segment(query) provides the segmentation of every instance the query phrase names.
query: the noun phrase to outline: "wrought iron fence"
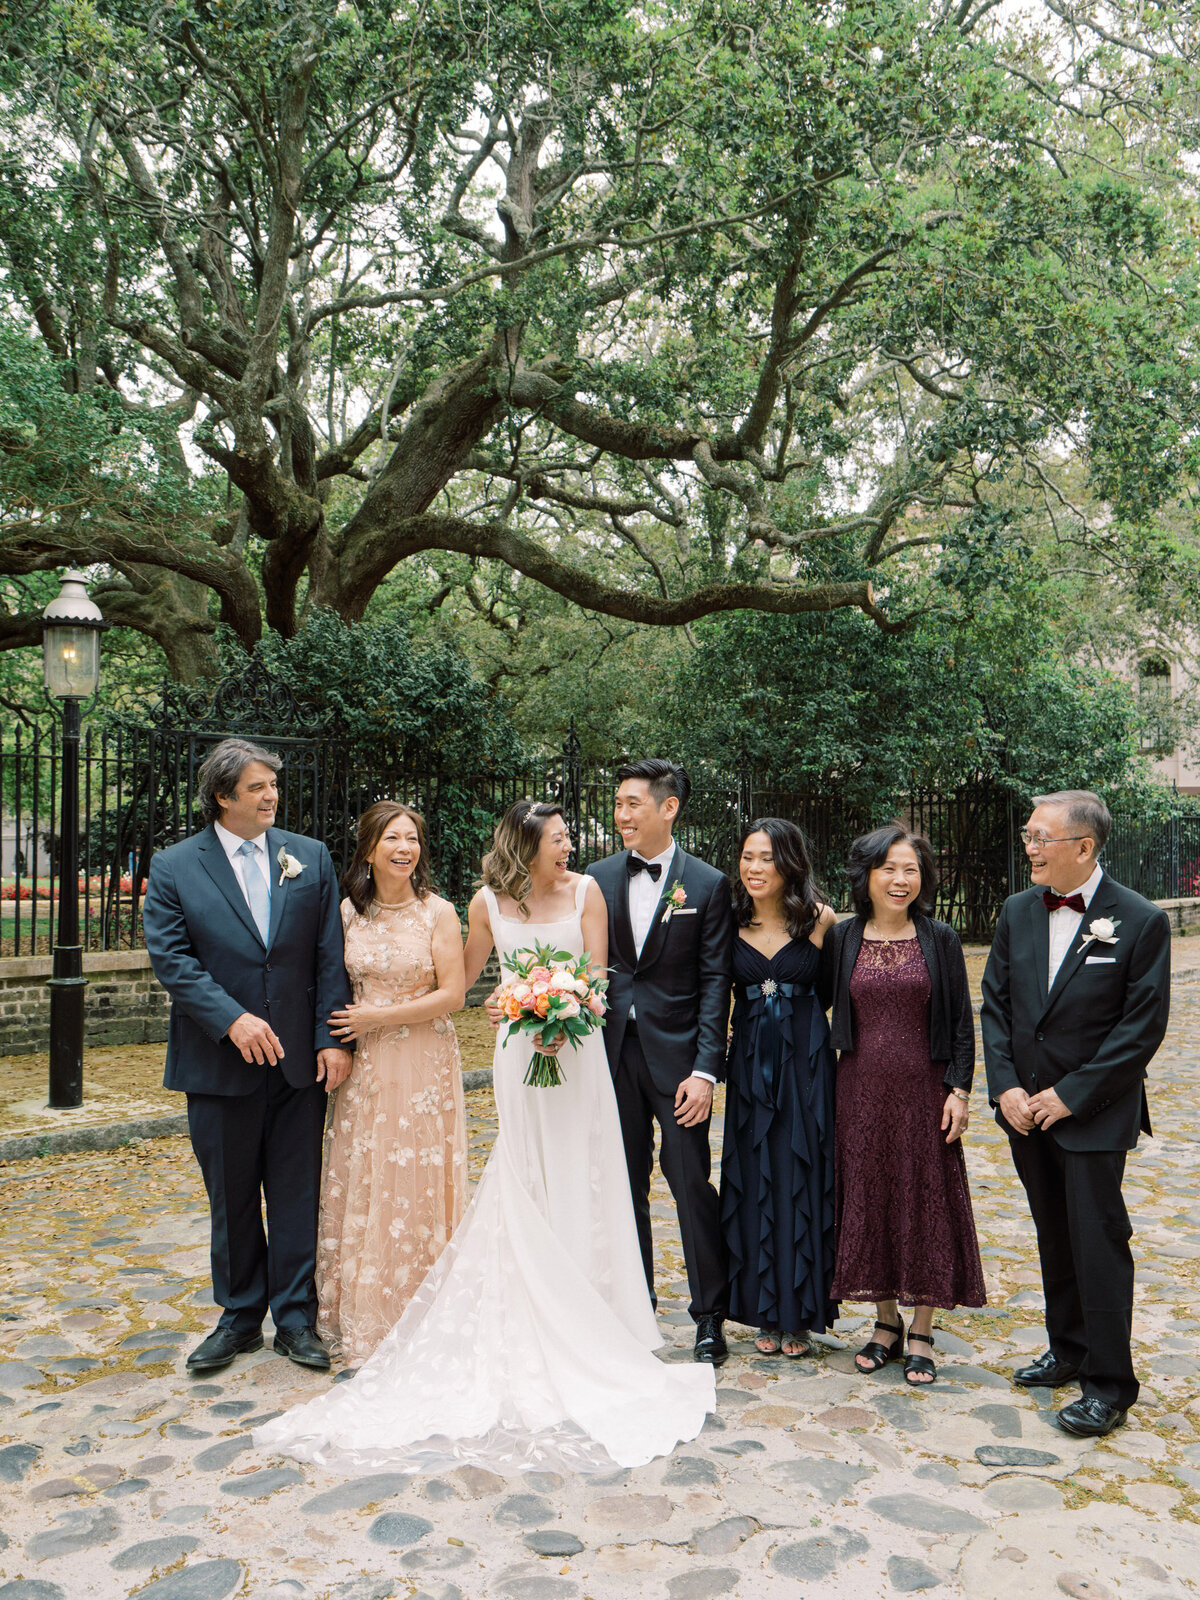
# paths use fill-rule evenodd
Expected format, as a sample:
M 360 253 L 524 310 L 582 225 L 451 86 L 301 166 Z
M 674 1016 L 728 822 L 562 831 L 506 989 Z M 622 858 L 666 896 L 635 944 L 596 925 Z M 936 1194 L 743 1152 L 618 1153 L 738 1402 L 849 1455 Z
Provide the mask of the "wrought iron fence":
M 378 751 L 368 760 L 346 740 L 314 726 L 285 686 L 254 665 L 210 692 L 190 693 L 167 687 L 156 715 L 145 725 L 85 731 L 81 754 L 81 871 L 77 888 L 85 949 L 114 949 L 141 944 L 140 907 L 151 855 L 201 827 L 196 801 L 197 769 L 215 742 L 232 732 L 256 737 L 281 756 L 279 825 L 324 840 L 340 872 L 350 858 L 357 817 L 375 798 L 401 798 L 424 812 L 440 890 L 464 908 L 495 824 L 506 807 L 519 797 L 554 798 L 563 805 L 582 866 L 619 846 L 612 824 L 616 768 L 584 762 L 572 731 L 559 752 L 505 771 L 422 770 Z M 56 723 L 0 736 L 0 955 L 27 955 L 49 950 L 58 894 L 60 731 Z M 940 872 L 939 913 L 969 939 L 988 939 L 1005 896 L 1028 881 L 1017 831 L 1025 815 L 1005 788 L 982 778 L 951 793 L 915 789 L 898 811 L 931 839 Z M 835 905 L 846 904 L 845 859 L 852 838 L 892 815 L 849 803 L 836 794 L 815 794 L 744 766 L 736 772 L 695 771 L 693 793 L 676 832 L 684 848 L 731 871 L 741 827 L 758 815 L 788 816 L 805 830 L 819 879 Z M 1200 816 L 1178 813 L 1161 822 L 1119 815 L 1104 859 L 1115 877 L 1152 899 L 1200 895 Z

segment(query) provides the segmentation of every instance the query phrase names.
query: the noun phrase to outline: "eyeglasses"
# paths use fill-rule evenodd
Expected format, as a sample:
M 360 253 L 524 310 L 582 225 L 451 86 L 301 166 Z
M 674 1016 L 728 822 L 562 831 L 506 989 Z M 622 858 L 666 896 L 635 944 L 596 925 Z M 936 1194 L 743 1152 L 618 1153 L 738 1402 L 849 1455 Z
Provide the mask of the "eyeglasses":
M 1018 834 L 1023 845 L 1027 847 L 1031 845 L 1041 848 L 1049 844 L 1054 844 L 1062 842 L 1076 842 L 1081 839 L 1091 837 L 1090 835 L 1078 836 L 1067 836 L 1060 838 L 1052 838 L 1045 835 L 1032 833 L 1026 828 L 1021 828 Z

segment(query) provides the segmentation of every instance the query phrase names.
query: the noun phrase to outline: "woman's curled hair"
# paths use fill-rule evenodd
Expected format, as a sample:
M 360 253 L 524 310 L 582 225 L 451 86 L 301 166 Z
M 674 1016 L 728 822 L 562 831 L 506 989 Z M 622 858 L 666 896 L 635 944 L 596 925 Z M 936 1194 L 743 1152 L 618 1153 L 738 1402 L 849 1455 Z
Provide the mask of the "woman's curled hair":
M 812 934 L 826 902 L 814 880 L 807 842 L 799 826 L 788 820 L 772 817 L 756 819 L 744 829 L 738 846 L 735 871 L 732 878 L 732 895 L 736 923 L 743 927 L 750 925 L 755 917 L 754 903 L 741 880 L 740 861 L 748 839 L 755 833 L 765 833 L 770 840 L 774 867 L 783 879 L 782 903 L 789 934 L 797 940 Z
M 562 808 L 553 802 L 538 802 L 525 799 L 511 805 L 496 826 L 492 849 L 483 857 L 480 882 L 498 895 L 503 894 L 515 901 L 522 916 L 526 915 L 532 884 L 530 868 L 539 848 L 543 832 L 550 819 L 556 816 L 565 818 Z
M 874 914 L 868 888 L 870 872 L 884 864 L 891 849 L 898 844 L 906 844 L 912 847 L 918 859 L 921 880 L 919 893 L 908 907 L 910 918 L 914 913 L 932 917 L 935 909 L 938 880 L 933 850 L 928 839 L 898 820 L 877 828 L 853 841 L 848 857 L 848 881 L 853 909 L 860 917 L 869 918 Z
M 365 915 L 375 895 L 376 889 L 370 860 L 389 825 L 397 818 L 404 817 L 412 822 L 417 832 L 419 847 L 419 858 L 410 879 L 413 890 L 420 900 L 424 900 L 435 888 L 428 854 L 426 828 L 423 816 L 411 807 L 397 801 L 381 800 L 371 805 L 359 818 L 355 851 L 341 881 L 342 892 L 352 903 L 359 915 Z

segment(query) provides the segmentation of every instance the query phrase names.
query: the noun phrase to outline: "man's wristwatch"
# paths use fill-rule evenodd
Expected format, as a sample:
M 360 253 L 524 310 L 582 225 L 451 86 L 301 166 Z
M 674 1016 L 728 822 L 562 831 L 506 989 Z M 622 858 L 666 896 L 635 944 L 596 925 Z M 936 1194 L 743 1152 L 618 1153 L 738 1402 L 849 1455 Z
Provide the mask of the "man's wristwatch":
M 951 1089 L 951 1094 L 959 1098 L 965 1102 L 969 1102 L 970 1096 L 968 1091 L 956 1087 Z

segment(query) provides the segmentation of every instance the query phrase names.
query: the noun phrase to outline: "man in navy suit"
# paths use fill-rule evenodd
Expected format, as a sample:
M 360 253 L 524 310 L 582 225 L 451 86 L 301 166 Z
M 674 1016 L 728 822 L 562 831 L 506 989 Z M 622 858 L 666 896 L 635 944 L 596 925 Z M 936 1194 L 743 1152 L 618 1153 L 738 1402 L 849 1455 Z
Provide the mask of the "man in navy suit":
M 199 771 L 199 798 L 208 827 L 153 857 L 142 913 L 146 943 L 155 975 L 172 997 L 164 1086 L 187 1094 L 189 1132 L 211 1204 L 213 1297 L 223 1308 L 217 1327 L 187 1358 L 190 1373 L 212 1372 L 230 1364 L 237 1354 L 262 1349 L 262 1322 L 269 1307 L 275 1328 L 275 1348 L 303 1366 L 327 1370 L 330 1355 L 316 1333 L 315 1255 L 326 1091 L 336 1088 L 350 1072 L 353 1056 L 329 1033 L 330 1014 L 350 1001 L 336 879 L 328 850 L 317 841 L 274 828 L 279 758 L 244 739 L 226 739 L 213 750 Z M 262 1228 L 262 1196 L 266 1197 L 267 1237 Z
M 1106 805 L 1091 791 L 1063 791 L 1035 797 L 1034 809 L 1022 834 L 1035 886 L 1006 900 L 983 978 L 982 1030 L 989 1095 L 1000 1128 L 1006 1132 L 1036 1227 L 1045 1297 L 1048 1350 L 1013 1376 L 1019 1385 L 1055 1387 L 1079 1379 L 1083 1394 L 1056 1414 L 1060 1426 L 1073 1436 L 1101 1437 L 1123 1423 L 1139 1392 L 1130 1347 L 1134 1278 L 1130 1224 L 1121 1191 L 1126 1155 L 1151 1128 L 1145 1088 L 1147 1067 L 1164 1037 L 1169 1009 L 1170 925 L 1162 909 L 1105 875 L 1097 860 L 1112 823 Z

